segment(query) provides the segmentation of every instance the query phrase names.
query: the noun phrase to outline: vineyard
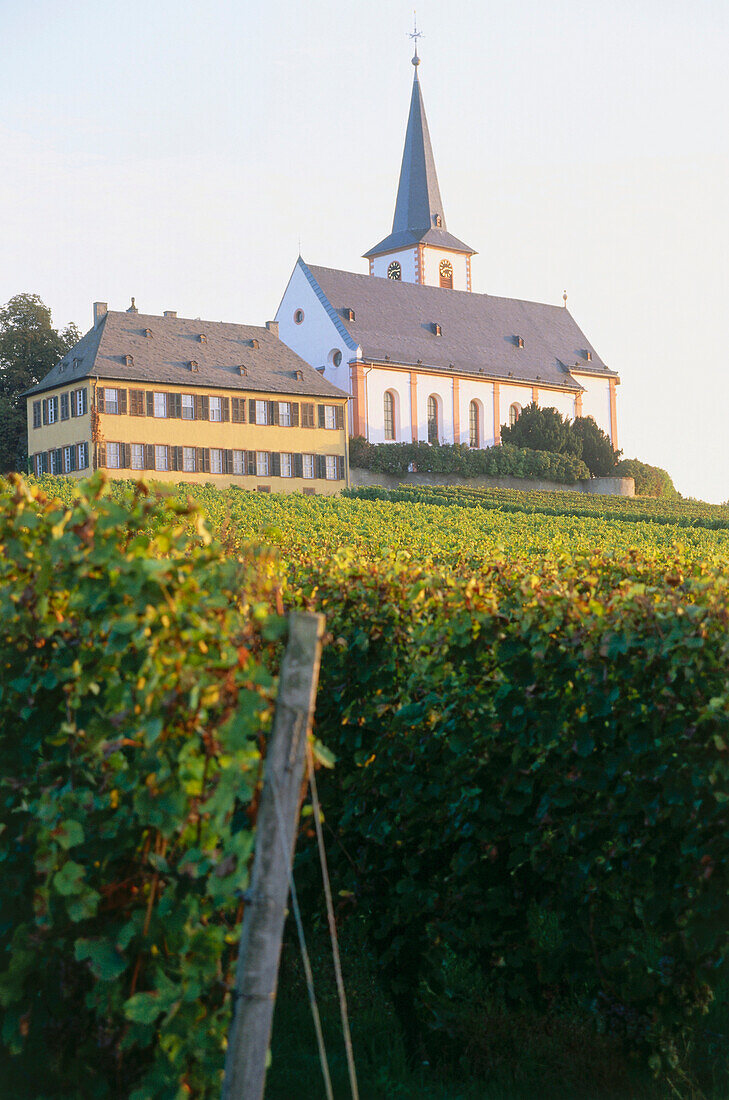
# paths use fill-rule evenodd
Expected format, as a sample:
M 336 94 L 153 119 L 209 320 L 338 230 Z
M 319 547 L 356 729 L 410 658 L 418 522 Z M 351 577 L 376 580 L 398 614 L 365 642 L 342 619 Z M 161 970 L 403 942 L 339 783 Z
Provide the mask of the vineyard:
M 84 497 L 69 480 L 48 479 L 4 492 L 0 533 L 5 692 L 0 698 L 0 747 L 6 779 L 0 814 L 0 854 L 6 869 L 0 908 L 13 916 L 0 927 L 0 1000 L 7 1012 L 2 1041 L 16 1058 L 45 1049 L 59 1079 L 74 1079 L 78 1096 L 219 1095 L 231 959 L 240 909 L 231 885 L 249 850 L 255 785 L 280 655 L 281 609 L 298 606 L 325 611 L 328 629 L 317 710 L 317 735 L 337 759 L 321 780 L 342 935 L 359 948 L 411 1061 L 463 1067 L 470 1076 L 515 1073 L 491 1037 L 525 1017 L 559 1022 L 569 1010 L 613 1062 L 631 1050 L 660 1077 L 659 1095 L 721 1095 L 727 1067 L 715 1057 L 729 1025 L 719 1012 L 729 940 L 729 694 L 728 509 L 698 503 L 464 489 L 366 489 L 323 499 L 182 486 L 165 497 L 121 483 L 93 483 Z M 317 924 L 317 886 L 307 836 L 303 836 L 297 870 L 308 920 Z M 29 992 L 41 982 L 53 1011 L 40 1010 Z M 177 898 L 184 916 L 170 919 Z

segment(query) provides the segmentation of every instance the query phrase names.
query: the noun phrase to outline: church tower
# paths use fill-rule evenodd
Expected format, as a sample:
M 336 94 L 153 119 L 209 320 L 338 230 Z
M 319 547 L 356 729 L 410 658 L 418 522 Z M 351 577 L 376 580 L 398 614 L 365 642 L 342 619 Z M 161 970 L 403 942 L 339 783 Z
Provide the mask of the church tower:
M 471 258 L 475 251 L 447 231 L 418 74 L 417 31 L 416 46 L 412 63 L 415 68 L 410 108 L 392 230 L 390 234 L 365 254 L 372 275 L 422 284 L 466 291 L 471 291 Z

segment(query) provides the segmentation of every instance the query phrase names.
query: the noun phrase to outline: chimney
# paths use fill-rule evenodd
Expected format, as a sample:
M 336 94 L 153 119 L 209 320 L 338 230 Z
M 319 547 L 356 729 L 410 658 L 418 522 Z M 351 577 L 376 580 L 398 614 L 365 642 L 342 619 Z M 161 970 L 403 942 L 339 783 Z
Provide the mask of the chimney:
M 271 332 L 274 337 L 279 338 L 279 323 L 276 321 L 266 321 L 266 328 Z
M 164 317 L 173 319 L 177 318 L 177 311 L 167 310 L 163 314 Z
M 98 327 L 101 321 L 108 311 L 108 306 L 106 302 L 93 302 L 93 314 L 94 328 Z

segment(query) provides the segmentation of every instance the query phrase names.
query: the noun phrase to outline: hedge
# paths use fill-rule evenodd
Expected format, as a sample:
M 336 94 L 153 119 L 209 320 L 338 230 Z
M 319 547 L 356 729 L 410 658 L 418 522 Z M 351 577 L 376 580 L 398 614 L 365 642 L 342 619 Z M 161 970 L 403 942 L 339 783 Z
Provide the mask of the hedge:
M 571 485 L 577 480 L 590 477 L 589 469 L 581 460 L 569 455 L 530 450 L 505 444 L 485 449 L 472 449 L 462 444 L 395 443 L 371 444 L 361 437 L 350 439 L 350 466 L 401 476 L 412 469 L 422 473 L 457 474 L 466 477 L 491 476 L 495 477 L 542 478 Z
M 229 561 L 209 539 L 193 509 L 149 497 L 143 484 L 118 504 L 103 496 L 104 480 L 97 475 L 69 507 L 18 479 L 0 489 L 0 659 L 3 671 L 0 695 L 0 984 L 6 1089 L 16 1097 L 214 1098 L 220 1093 L 241 902 L 253 837 L 248 803 L 257 785 L 275 688 L 273 646 L 284 624 L 275 609 L 276 571 L 266 554 Z

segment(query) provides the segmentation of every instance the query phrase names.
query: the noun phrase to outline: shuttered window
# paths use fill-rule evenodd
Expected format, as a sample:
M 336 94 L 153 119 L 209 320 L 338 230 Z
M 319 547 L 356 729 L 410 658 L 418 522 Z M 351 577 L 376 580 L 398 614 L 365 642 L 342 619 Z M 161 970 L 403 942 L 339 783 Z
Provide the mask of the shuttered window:
M 315 456 L 312 454 L 302 454 L 303 466 L 303 478 L 312 479 L 315 477 Z
M 195 412 L 194 395 L 190 394 L 181 394 L 181 418 L 185 420 L 193 420 L 195 417 Z
M 221 474 L 223 473 L 223 450 L 215 447 L 210 450 L 210 473 Z
M 280 476 L 289 478 L 293 476 L 293 455 L 290 453 L 280 453 Z
M 183 447 L 183 470 L 186 472 L 195 472 L 196 468 L 196 449 L 193 447 Z
M 144 445 L 139 443 L 132 443 L 130 446 L 130 468 L 134 470 L 144 470 Z
M 131 416 L 145 416 L 145 399 L 143 390 L 134 389 L 130 389 L 129 394 L 129 411 Z
M 314 403 L 301 403 L 301 426 L 307 428 L 311 428 L 315 427 Z
M 233 423 L 246 423 L 246 402 L 245 398 L 232 397 L 231 402 L 232 414 L 231 418 Z
M 167 418 L 167 394 L 163 392 L 154 392 L 153 397 L 153 416 L 157 418 Z
M 169 468 L 169 462 L 168 449 L 167 445 L 155 445 L 154 450 L 154 457 L 155 469 L 159 471 L 167 471 Z
M 60 416 L 62 421 L 69 419 L 69 393 L 63 393 L 60 397 Z
M 33 401 L 33 429 L 41 427 L 42 420 L 41 415 L 41 401 Z
M 219 422 L 222 421 L 222 405 L 220 397 L 213 396 L 209 398 L 209 415 L 211 421 Z

